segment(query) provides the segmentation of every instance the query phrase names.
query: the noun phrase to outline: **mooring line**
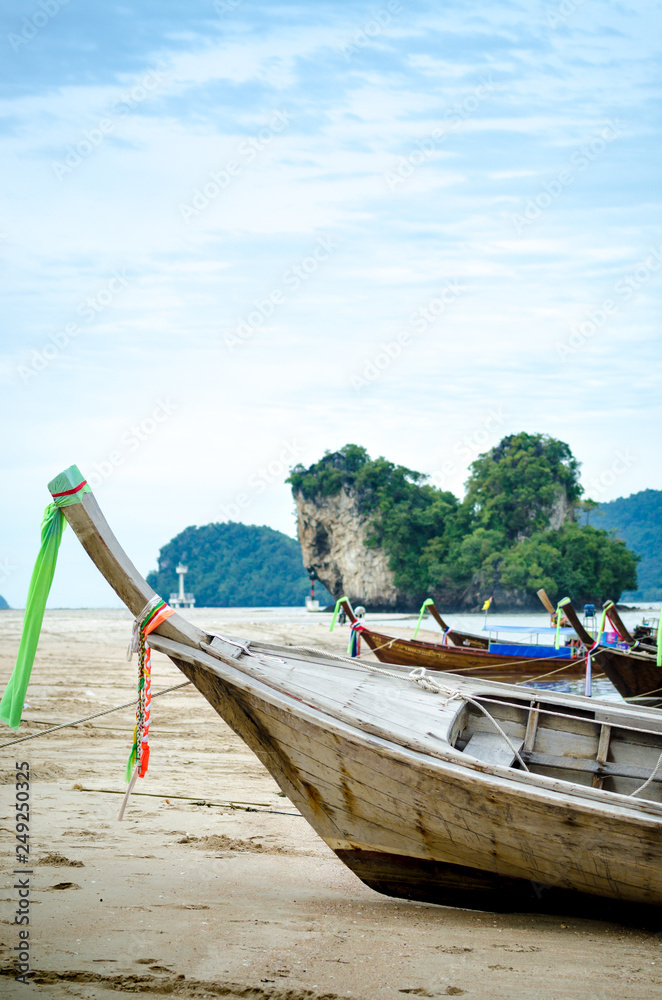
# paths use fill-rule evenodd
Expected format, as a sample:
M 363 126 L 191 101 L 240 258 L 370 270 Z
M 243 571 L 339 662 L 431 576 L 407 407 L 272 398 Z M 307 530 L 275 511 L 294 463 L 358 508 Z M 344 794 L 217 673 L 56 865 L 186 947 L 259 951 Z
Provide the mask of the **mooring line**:
M 111 713 L 129 707 L 135 707 L 137 700 L 135 698 L 131 701 L 123 704 L 88 716 L 71 722 L 52 727 L 44 731 L 19 738 L 0 745 L 0 749 L 12 746 L 22 742 L 47 735 L 51 733 L 62 729 L 76 726 L 82 723 Z M 163 690 L 152 695 L 152 698 L 174 691 L 190 684 L 192 681 L 187 681 Z

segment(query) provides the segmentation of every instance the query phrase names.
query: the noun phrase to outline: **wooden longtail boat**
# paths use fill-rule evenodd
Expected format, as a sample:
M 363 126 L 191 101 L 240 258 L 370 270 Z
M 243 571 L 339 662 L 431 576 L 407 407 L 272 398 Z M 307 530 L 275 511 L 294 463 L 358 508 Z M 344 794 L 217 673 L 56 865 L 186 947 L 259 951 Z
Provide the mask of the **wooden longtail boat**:
M 567 912 L 622 919 L 629 906 L 640 919 L 643 912 L 662 917 L 662 713 L 546 691 L 378 665 L 316 651 L 210 635 L 175 613 L 150 633 L 148 645 L 166 654 L 260 759 L 295 806 L 344 863 L 369 886 L 387 895 L 448 905 L 504 911 Z M 82 477 L 74 465 L 50 484 L 51 493 L 68 498 L 62 513 L 103 575 L 140 623 L 158 598 L 129 560 L 109 528 L 91 492 L 81 492 Z
M 439 625 L 444 635 L 445 644 L 461 647 L 470 647 L 489 650 L 490 641 L 487 637 L 464 632 L 447 625 L 436 607 L 434 600 L 428 599 L 424 605 L 429 613 Z M 539 590 L 538 597 L 551 615 L 555 615 L 555 610 L 544 590 Z M 562 625 L 567 625 L 567 621 L 563 618 Z
M 349 602 L 343 600 L 342 605 L 353 627 L 381 662 L 416 667 L 423 666 L 429 669 L 499 680 L 524 682 L 535 679 L 544 679 L 548 681 L 578 679 L 585 675 L 585 658 L 583 654 L 572 658 L 570 648 L 558 651 L 548 647 L 541 647 L 548 651 L 538 656 L 526 655 L 518 643 L 503 643 L 498 652 L 466 646 L 455 646 L 425 640 L 400 638 L 376 631 L 362 624 L 357 618 Z
M 454 629 L 447 625 L 438 610 L 433 600 L 429 599 L 427 603 L 427 609 L 431 615 L 437 622 L 442 630 L 447 644 L 462 647 L 470 647 L 482 649 L 488 649 L 489 645 L 489 639 L 483 636 L 479 636 Z
M 595 639 L 583 628 L 576 611 L 570 602 L 562 602 L 563 611 L 583 644 L 592 650 L 591 657 L 625 699 L 635 699 L 649 705 L 662 705 L 662 667 L 657 666 L 656 658 L 651 649 L 643 648 L 633 641 L 634 645 L 630 650 L 624 650 L 607 646 L 595 645 Z M 624 635 L 627 641 L 632 638 L 621 622 Z M 620 620 L 612 605 L 610 614 Z
M 620 634 L 634 645 L 629 649 L 598 645 L 582 624 L 570 600 L 565 600 L 559 605 L 584 648 L 575 658 L 539 657 L 523 656 L 516 643 L 504 643 L 498 652 L 462 647 L 450 646 L 432 642 L 394 637 L 368 628 L 357 620 L 348 602 L 343 602 L 345 613 L 380 662 L 405 665 L 481 677 L 522 682 L 534 680 L 570 680 L 582 677 L 586 674 L 586 657 L 589 650 L 593 675 L 597 669 L 603 673 L 626 700 L 634 699 L 649 706 L 662 706 L 662 667 L 657 666 L 655 653 L 651 647 L 634 640 L 621 621 L 612 603 L 608 602 L 610 615 Z

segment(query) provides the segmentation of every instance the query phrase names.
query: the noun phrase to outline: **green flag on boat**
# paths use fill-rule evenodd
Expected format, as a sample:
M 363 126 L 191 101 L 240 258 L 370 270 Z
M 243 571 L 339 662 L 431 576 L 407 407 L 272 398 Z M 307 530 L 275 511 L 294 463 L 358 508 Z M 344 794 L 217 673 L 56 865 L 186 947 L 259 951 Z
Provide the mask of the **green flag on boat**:
M 72 466 L 49 485 L 53 493 L 53 502 L 46 507 L 41 524 L 41 544 L 29 585 L 23 624 L 23 630 L 15 666 L 0 703 L 0 720 L 15 729 L 19 727 L 26 694 L 39 639 L 46 603 L 51 587 L 62 535 L 66 523 L 61 507 L 80 502 L 81 494 L 91 491 L 76 466 Z M 73 481 L 78 483 L 74 488 L 70 488 Z
M 343 595 L 336 602 L 330 626 L 328 631 L 332 632 L 336 623 L 339 612 L 342 602 L 349 601 L 347 597 Z
M 433 598 L 427 598 L 423 603 L 421 607 L 417 623 L 415 629 L 413 637 L 415 640 L 417 637 L 422 620 L 427 608 L 434 603 Z

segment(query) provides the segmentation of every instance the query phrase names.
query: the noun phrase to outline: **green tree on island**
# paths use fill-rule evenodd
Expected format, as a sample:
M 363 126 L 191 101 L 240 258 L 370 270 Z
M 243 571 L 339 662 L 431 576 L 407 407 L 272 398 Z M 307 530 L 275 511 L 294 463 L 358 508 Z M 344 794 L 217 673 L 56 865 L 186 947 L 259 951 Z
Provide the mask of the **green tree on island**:
M 545 435 L 522 433 L 509 436 L 472 463 L 463 501 L 425 482 L 425 475 L 380 458 L 372 460 L 364 448 L 350 443 L 336 453 L 328 453 L 310 468 L 295 466 L 288 479 L 295 493 L 299 491 L 309 500 L 333 496 L 343 488 L 356 494 L 360 509 L 373 518 L 367 544 L 386 549 L 397 587 L 415 602 L 431 594 L 447 607 L 474 607 L 484 596 L 494 593 L 498 604 L 537 608 L 536 591 L 543 586 L 554 601 L 568 593 L 576 602 L 617 600 L 623 590 L 636 587 L 636 556 L 621 542 L 610 537 L 607 532 L 576 522 L 583 490 L 579 482 L 579 465 L 567 444 Z

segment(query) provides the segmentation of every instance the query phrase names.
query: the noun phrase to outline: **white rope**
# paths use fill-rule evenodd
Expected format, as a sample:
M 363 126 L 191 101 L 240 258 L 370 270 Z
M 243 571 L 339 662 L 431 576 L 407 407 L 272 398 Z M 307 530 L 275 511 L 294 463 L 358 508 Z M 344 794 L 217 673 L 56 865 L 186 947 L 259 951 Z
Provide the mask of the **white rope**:
M 1 749 L 29 740 L 41 737 L 62 729 L 76 726 L 82 723 L 119 710 L 137 705 L 135 697 L 132 701 L 93 714 L 74 721 L 54 726 L 40 732 L 15 739 L 6 743 L 0 744 Z M 191 684 L 192 682 L 188 680 L 181 683 L 152 694 L 152 699 Z M 29 722 L 34 720 L 24 720 Z
M 246 645 L 240 642 L 235 639 L 231 639 L 219 633 L 207 633 L 239 649 L 248 656 L 264 660 L 285 664 L 287 662 L 281 658 L 271 655 L 265 653 L 255 652 Z M 206 652 L 214 651 L 214 649 L 211 643 L 206 643 L 202 639 L 198 644 L 201 649 Z
M 140 634 L 141 627 L 150 613 L 161 603 L 162 599 L 157 593 L 147 603 L 138 616 L 134 619 L 131 638 L 127 649 L 126 660 L 131 661 L 134 652 L 137 652 L 139 648 Z
M 447 695 L 444 705 L 457 698 L 473 706 L 485 715 L 505 741 L 525 772 L 531 771 L 507 735 L 482 702 L 499 706 L 511 707 L 524 711 L 530 710 L 534 699 L 532 693 L 530 705 L 482 696 L 480 700 L 459 690 L 440 684 L 432 679 L 425 668 L 417 668 L 408 674 L 399 673 L 357 658 L 352 658 L 317 648 L 300 646 L 293 646 L 287 648 L 346 663 L 395 680 L 412 680 L 422 688 L 433 693 Z M 537 706 L 538 713 L 577 722 L 578 716 Z M 630 725 L 624 720 L 617 723 L 617 728 L 633 732 L 660 736 L 660 732 Z M 219 635 L 219 637 L 253 657 L 267 656 L 250 650 L 240 642 Z M 635 795 L 646 787 L 654 778 L 662 762 L 662 753 L 657 765 L 647 782 L 630 795 Z M 595 719 L 579 719 L 595 726 L 601 723 Z
M 506 742 L 514 756 L 519 762 L 525 772 L 530 770 L 506 733 L 485 707 L 476 699 L 458 690 L 454 690 L 431 679 L 427 673 L 426 668 L 420 667 L 410 672 L 409 677 L 426 690 L 446 694 L 445 705 L 457 698 L 462 700 L 480 710 L 493 725 L 499 734 Z
M 541 714 L 549 715 L 555 718 L 565 719 L 575 722 L 584 722 L 595 725 L 603 724 L 599 719 L 583 717 L 547 708 L 536 706 L 536 710 Z M 630 724 L 623 720 L 609 722 L 616 728 L 639 734 L 644 733 L 659 737 L 662 736 L 661 730 L 650 729 Z M 481 700 L 489 704 L 514 708 L 522 710 L 527 708 L 522 703 L 512 702 L 502 699 L 481 695 Z M 536 700 L 544 696 L 544 690 L 538 689 Z M 607 703 L 602 702 L 600 707 L 606 709 L 611 706 Z M 618 703 L 611 703 L 618 709 Z
M 385 669 L 360 658 L 351 658 L 324 650 L 311 647 L 293 646 L 287 648 L 313 654 L 323 657 L 336 660 L 399 680 L 405 679 L 410 676 Z M 584 721 L 590 724 L 600 725 L 599 721 L 590 718 L 582 719 L 577 716 L 548 708 L 538 707 L 539 713 L 576 722 Z M 501 705 L 526 711 L 530 707 L 525 704 L 501 699 L 491 698 L 487 695 L 480 695 L 481 701 L 490 704 Z M 661 736 L 660 731 L 632 725 L 624 719 L 616 724 L 618 728 L 636 733 L 645 733 L 656 736 Z M 538 697 L 544 696 L 544 691 L 538 690 Z M 535 700 L 532 688 L 531 701 Z M 575 659 L 575 664 L 579 661 Z M 590 707 L 587 712 L 591 711 Z
M 639 787 L 628 795 L 631 797 L 637 795 L 644 790 L 647 786 L 653 782 L 658 771 L 662 765 L 662 752 L 659 757 L 656 765 L 654 769 L 648 779 Z

